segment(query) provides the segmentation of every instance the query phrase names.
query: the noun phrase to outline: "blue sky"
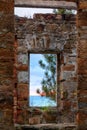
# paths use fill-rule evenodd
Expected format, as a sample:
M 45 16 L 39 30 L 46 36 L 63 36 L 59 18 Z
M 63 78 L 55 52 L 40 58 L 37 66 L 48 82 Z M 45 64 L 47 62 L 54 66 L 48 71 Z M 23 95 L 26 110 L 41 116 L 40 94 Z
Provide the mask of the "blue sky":
M 30 54 L 30 94 L 32 95 L 36 95 L 36 89 L 39 88 L 41 89 L 41 81 L 44 76 L 44 71 L 40 66 L 38 62 L 40 61 L 38 60 L 43 60 L 44 62 L 44 58 L 43 55 L 39 54 Z

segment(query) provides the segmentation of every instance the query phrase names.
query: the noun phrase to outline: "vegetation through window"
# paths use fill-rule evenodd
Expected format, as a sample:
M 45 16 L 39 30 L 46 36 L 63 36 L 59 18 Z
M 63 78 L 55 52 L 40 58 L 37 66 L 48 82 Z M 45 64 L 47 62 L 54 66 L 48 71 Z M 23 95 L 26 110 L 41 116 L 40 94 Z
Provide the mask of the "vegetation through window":
M 56 95 L 58 94 L 56 93 L 57 87 L 57 70 L 56 66 L 57 62 L 57 58 L 56 54 L 30 54 L 30 59 L 29 63 L 30 69 L 30 74 L 29 78 L 30 76 L 29 92 L 30 97 L 29 98 L 29 106 L 34 107 L 41 107 L 50 106 L 52 107 L 57 106 Z

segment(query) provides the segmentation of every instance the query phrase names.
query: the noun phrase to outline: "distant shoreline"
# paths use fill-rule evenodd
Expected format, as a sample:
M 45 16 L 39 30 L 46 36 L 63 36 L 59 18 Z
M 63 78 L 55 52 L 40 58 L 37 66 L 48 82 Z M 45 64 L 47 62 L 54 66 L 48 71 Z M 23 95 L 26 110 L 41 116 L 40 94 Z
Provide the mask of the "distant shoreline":
M 52 101 L 49 97 L 37 95 L 30 95 L 29 98 L 29 104 L 30 102 L 29 106 L 34 107 L 40 107 L 53 106 L 51 107 L 56 106 L 57 106 L 57 104 L 53 99 Z

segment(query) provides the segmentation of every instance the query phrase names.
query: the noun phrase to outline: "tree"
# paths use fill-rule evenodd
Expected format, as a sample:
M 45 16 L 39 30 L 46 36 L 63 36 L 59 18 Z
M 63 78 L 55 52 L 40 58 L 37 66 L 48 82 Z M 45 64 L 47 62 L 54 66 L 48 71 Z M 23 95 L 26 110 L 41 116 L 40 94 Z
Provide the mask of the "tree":
M 38 93 L 43 96 L 46 95 L 46 96 L 51 98 L 51 99 L 55 100 L 56 92 L 56 54 L 43 54 L 44 60 L 45 61 L 40 60 L 39 63 L 40 67 L 45 71 L 44 74 L 44 76 L 41 82 L 42 87 L 42 91 L 41 93 L 39 89 L 37 89 L 37 93 Z
M 75 13 L 74 10 L 62 9 L 55 9 L 54 8 L 53 13 L 58 14 L 71 14 Z

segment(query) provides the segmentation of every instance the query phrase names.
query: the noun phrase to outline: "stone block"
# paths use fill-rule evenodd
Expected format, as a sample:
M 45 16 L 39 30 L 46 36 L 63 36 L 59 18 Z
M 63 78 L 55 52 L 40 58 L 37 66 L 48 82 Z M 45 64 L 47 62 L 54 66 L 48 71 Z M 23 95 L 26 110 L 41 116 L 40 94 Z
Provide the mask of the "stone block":
M 83 0 L 85 1 L 80 1 L 79 4 L 79 9 L 87 9 L 87 1 Z
M 85 80 L 84 76 L 79 76 L 78 89 L 81 90 L 87 90 L 87 81 L 83 81 Z
M 75 65 L 67 65 L 63 66 L 63 71 L 74 71 L 75 69 Z
M 4 120 L 6 123 L 7 124 L 12 124 L 13 120 L 13 111 L 10 109 L 6 109 L 4 112 Z
M 82 71 L 86 72 L 87 68 L 87 58 L 78 58 L 78 62 L 79 66 L 78 67 L 78 71 Z M 84 74 L 85 74 L 85 73 L 84 72 Z
M 78 44 L 78 51 L 85 51 L 87 48 L 87 46 L 86 41 L 87 43 L 86 39 L 80 39 L 79 43 Z
M 87 18 L 87 14 L 86 10 L 82 11 L 84 10 L 80 10 L 79 12 L 78 10 L 78 18 L 77 25 L 78 27 L 83 26 L 87 26 L 87 21 L 85 19 Z
M 29 104 L 28 105 L 28 100 L 24 101 L 26 100 L 20 100 L 22 99 L 19 100 L 18 98 L 18 106 L 19 110 L 21 108 L 28 108 Z
M 87 22 L 84 20 L 79 20 L 79 23 L 78 21 L 77 26 L 87 26 Z
M 87 108 L 87 90 L 79 90 L 78 95 L 78 106 L 81 110 L 82 109 L 85 108 L 83 109 Z
M 18 82 L 21 83 L 28 83 L 29 81 L 28 76 L 28 72 L 26 71 L 21 71 L 19 72 L 18 73 Z
M 20 124 L 27 124 L 27 120 L 28 116 L 26 110 L 20 109 L 18 109 L 17 112 L 17 123 Z
M 76 90 L 77 82 L 67 81 L 63 83 L 63 84 L 68 91 L 69 87 L 72 92 L 75 88 Z
M 70 81 L 71 81 L 72 78 L 76 76 L 76 72 L 74 71 L 64 71 L 63 74 L 63 79 Z
M 51 32 L 55 32 L 58 27 L 58 25 L 54 23 L 55 24 L 49 24 L 49 22 L 46 26 L 46 30 Z
M 84 110 L 79 110 L 78 113 L 79 111 L 77 118 L 77 122 L 79 123 L 78 127 L 80 130 L 84 130 L 82 129 L 86 130 L 87 128 L 87 111 L 83 109 Z
M 83 75 L 85 74 L 81 75 L 78 75 L 78 83 L 82 82 L 83 84 L 83 82 L 86 83 L 87 81 L 87 75 Z
M 86 90 L 82 89 L 84 90 L 79 90 L 78 92 L 78 96 L 84 97 L 83 98 L 87 96 L 87 90 Z
M 1 48 L 3 49 L 0 49 L 0 56 L 3 57 L 8 57 L 6 58 L 10 57 L 13 57 L 14 52 L 10 53 L 11 51 L 12 50 L 5 49 Z
M 21 71 L 28 71 L 28 65 L 15 64 L 14 65 L 16 70 Z
M 87 59 L 85 57 L 84 59 L 78 58 L 78 64 L 79 64 L 78 68 L 78 72 L 79 76 L 81 74 L 85 74 L 83 75 L 87 74 Z
M 69 56 L 67 57 L 66 55 L 65 59 L 66 57 L 66 64 L 75 65 L 77 60 L 76 56 L 72 57 L 74 56 Z
M 84 22 L 87 20 L 85 20 L 87 17 L 87 13 L 85 9 L 83 10 L 79 10 L 78 13 L 78 20 L 84 20 Z M 83 26 L 85 26 L 84 24 Z
M 87 99 L 86 97 L 85 101 L 84 101 L 83 97 L 82 99 L 78 99 L 79 104 L 78 102 L 78 108 L 81 109 L 86 109 L 87 107 L 87 101 L 86 103 Z
M 18 57 L 18 63 L 23 64 L 28 64 L 28 54 L 19 54 Z
M 40 124 L 41 118 L 40 120 L 40 116 L 33 116 L 35 117 L 30 117 L 29 120 L 29 124 L 31 125 Z
M 9 14 L 13 13 L 13 3 L 14 5 L 13 0 L 7 2 L 6 0 L 1 2 L 0 11 L 2 11 L 4 7 L 4 12 L 5 14 Z M 5 5 L 6 3 L 6 7 Z
M 17 89 L 18 87 L 18 100 L 23 100 L 21 101 L 25 100 L 28 100 L 29 92 L 29 88 L 28 84 L 18 84 Z

